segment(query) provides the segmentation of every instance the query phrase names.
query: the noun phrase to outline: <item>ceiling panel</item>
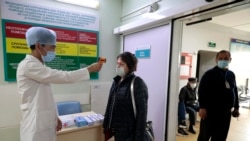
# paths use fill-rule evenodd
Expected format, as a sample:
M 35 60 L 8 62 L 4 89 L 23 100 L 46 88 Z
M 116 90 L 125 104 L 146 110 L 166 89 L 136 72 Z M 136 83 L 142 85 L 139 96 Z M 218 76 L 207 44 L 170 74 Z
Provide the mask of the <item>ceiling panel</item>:
M 221 16 L 213 17 L 211 21 L 209 22 L 213 23 L 229 27 L 234 28 L 245 31 L 250 32 L 250 8 L 246 8 L 248 9 L 245 9 L 231 13 L 222 15 Z

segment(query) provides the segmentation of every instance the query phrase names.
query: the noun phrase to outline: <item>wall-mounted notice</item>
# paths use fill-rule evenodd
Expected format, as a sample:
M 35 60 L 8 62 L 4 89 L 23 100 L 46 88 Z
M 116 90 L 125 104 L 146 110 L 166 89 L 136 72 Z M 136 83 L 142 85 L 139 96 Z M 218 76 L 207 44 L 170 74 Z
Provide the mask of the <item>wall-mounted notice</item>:
M 135 56 L 138 58 L 150 58 L 151 50 L 151 49 L 150 45 L 145 46 L 137 47 L 135 51 Z
M 181 58 L 180 73 L 180 79 L 186 79 L 190 77 L 191 75 L 192 59 L 192 54 L 188 53 L 183 53 L 181 54 Z
M 243 86 L 247 88 L 249 87 L 248 82 L 248 81 L 250 74 L 250 66 L 248 65 L 249 63 L 250 55 L 250 41 L 238 39 L 231 39 L 230 42 L 230 50 L 232 59 L 230 64 L 229 65 L 230 70 L 233 70 L 236 76 L 237 85 L 239 86 Z
M 99 24 L 99 19 L 97 16 L 75 11 L 68 11 L 64 9 L 57 9 L 53 7 L 46 7 L 43 5 L 39 5 L 34 3 L 21 0 L 17 1 L 13 0 L 3 0 L 1 4 L 3 40 L 3 48 L 5 69 L 5 81 L 16 81 L 16 69 L 19 63 L 25 56 L 25 54 L 30 53 L 30 49 L 27 45 L 25 37 L 25 33 L 27 29 L 33 26 L 42 26 L 54 30 L 57 34 L 57 43 L 56 52 L 57 56 L 55 60 L 46 64 L 52 68 L 63 70 L 73 70 L 88 66 L 90 64 L 96 61 L 98 57 L 99 47 L 98 48 Z M 98 79 L 98 73 L 91 74 L 91 79 Z

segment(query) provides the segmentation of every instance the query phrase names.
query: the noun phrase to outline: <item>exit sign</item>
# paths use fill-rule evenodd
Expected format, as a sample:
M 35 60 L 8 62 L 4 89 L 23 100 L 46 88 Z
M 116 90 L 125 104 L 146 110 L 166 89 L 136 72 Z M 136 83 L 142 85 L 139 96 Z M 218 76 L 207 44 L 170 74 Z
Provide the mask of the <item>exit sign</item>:
M 208 42 L 208 47 L 212 47 L 215 48 L 216 47 L 216 43 L 212 42 Z

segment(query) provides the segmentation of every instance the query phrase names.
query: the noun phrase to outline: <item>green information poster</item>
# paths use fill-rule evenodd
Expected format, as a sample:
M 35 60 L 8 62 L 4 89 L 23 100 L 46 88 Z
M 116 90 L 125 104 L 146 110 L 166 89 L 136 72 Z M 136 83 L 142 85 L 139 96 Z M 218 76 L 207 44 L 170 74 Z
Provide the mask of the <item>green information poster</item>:
M 51 29 L 55 31 L 57 35 L 56 54 L 56 58 L 51 62 L 45 64 L 51 68 L 68 71 L 74 70 L 85 67 L 97 61 L 99 50 L 98 40 L 99 32 L 99 20 L 97 16 L 84 13 L 68 11 L 59 9 L 55 9 L 54 7 L 44 7 L 46 6 L 27 2 L 28 3 L 22 3 L 18 1 L 12 0 L 1 0 L 2 18 L 3 48 L 4 60 L 5 81 L 16 81 L 16 71 L 18 64 L 25 56 L 31 52 L 26 42 L 25 35 L 27 29 L 33 26 L 40 26 L 45 27 Z M 91 79 L 98 79 L 98 73 L 91 74 Z
M 56 31 L 57 35 L 57 43 L 56 52 L 57 56 L 52 62 L 45 64 L 48 66 L 55 69 L 70 71 L 70 70 L 74 70 L 85 67 L 97 61 L 98 55 L 98 48 L 97 44 L 98 32 L 81 31 L 72 29 L 57 28 L 46 26 L 46 27 Z M 25 36 L 25 31 L 33 25 L 24 23 L 19 23 L 11 21 L 2 20 L 3 25 L 4 37 L 4 43 L 5 49 L 4 47 L 5 57 L 5 77 L 6 81 L 12 81 L 16 80 L 16 69 L 19 62 L 24 58 L 26 54 L 30 53 L 30 49 L 27 46 Z M 98 73 L 91 74 L 91 79 L 98 79 Z

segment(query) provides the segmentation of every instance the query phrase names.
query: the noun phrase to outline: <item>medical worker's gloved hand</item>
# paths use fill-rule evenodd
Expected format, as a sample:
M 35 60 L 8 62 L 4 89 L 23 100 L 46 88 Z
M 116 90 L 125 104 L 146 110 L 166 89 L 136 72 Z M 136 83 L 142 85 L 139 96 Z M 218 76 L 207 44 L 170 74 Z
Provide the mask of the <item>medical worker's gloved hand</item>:
M 89 72 L 89 73 L 96 72 L 100 71 L 102 67 L 102 63 L 94 63 L 89 66 L 87 68 Z

